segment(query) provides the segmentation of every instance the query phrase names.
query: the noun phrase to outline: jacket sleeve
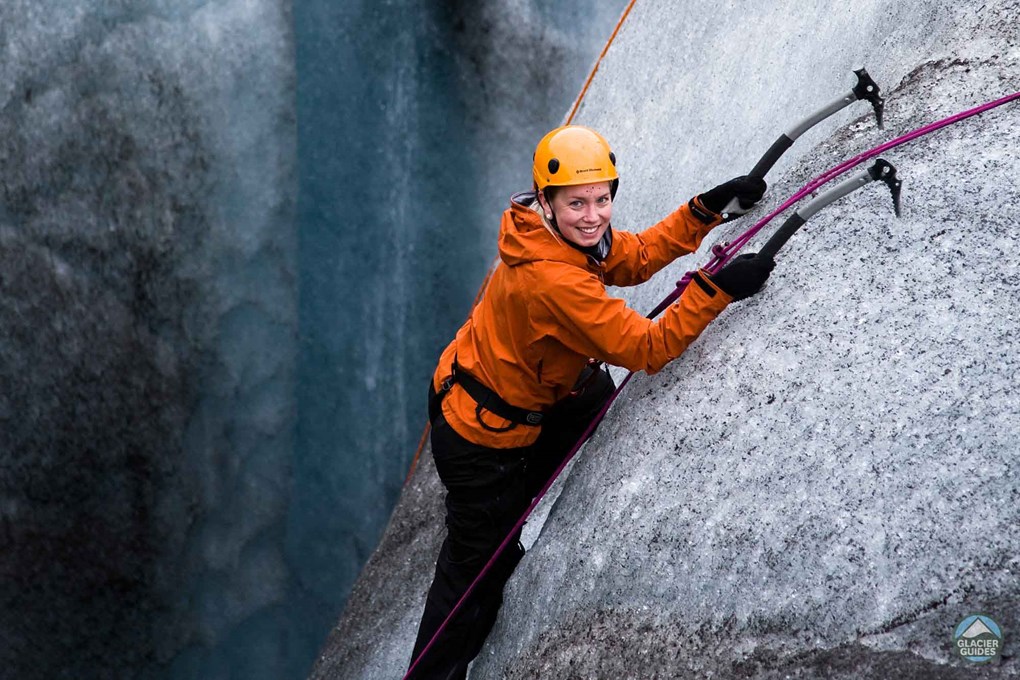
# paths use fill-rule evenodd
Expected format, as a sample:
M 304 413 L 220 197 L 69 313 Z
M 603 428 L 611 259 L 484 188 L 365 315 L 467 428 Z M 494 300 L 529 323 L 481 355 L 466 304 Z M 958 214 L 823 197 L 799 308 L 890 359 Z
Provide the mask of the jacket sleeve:
M 635 371 L 657 372 L 673 359 L 677 358 L 733 299 L 699 273 L 682 294 L 679 300 L 668 308 L 658 320 L 654 321 L 627 307 L 623 300 L 609 296 L 596 277 L 587 276 L 565 285 L 542 286 L 543 293 L 538 299 L 548 323 L 547 332 L 575 352 Z
M 657 224 L 637 234 L 614 230 L 612 248 L 606 260 L 605 280 L 607 284 L 618 286 L 629 286 L 643 283 L 678 257 L 696 251 L 706 234 L 721 222 L 721 217 L 705 210 L 700 217 L 693 212 L 689 204 L 685 204 Z

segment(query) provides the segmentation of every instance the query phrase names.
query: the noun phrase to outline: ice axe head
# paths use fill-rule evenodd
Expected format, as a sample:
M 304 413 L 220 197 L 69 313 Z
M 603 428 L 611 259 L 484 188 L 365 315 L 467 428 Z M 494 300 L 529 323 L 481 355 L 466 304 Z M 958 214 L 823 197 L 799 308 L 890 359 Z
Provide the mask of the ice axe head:
M 884 100 L 881 96 L 879 87 L 863 67 L 854 71 L 855 74 L 858 78 L 858 82 L 853 89 L 854 94 L 858 100 L 868 100 L 873 106 L 877 122 L 878 129 L 883 129 L 883 122 Z
M 900 197 L 902 182 L 897 177 L 896 168 L 886 160 L 878 158 L 868 171 L 873 180 L 879 180 L 884 182 L 890 190 L 894 206 L 894 212 L 897 217 L 901 216 L 900 201 Z

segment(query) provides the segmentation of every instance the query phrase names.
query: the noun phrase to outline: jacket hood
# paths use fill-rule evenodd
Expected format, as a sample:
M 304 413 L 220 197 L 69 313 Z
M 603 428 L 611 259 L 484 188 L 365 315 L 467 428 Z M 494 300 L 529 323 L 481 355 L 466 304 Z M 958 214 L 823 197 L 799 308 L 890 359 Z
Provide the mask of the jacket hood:
M 590 263 L 589 256 L 569 245 L 545 218 L 534 192 L 523 192 L 512 195 L 510 207 L 503 213 L 498 243 L 499 254 L 502 261 L 510 266 L 542 260 L 568 263 L 576 266 L 585 267 Z

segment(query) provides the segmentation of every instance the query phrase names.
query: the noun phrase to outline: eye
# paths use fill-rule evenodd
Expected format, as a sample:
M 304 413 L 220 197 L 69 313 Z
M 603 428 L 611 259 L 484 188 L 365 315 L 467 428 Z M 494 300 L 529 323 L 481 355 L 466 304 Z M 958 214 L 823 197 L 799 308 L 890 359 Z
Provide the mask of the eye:
M 603 205 L 608 204 L 610 201 L 610 196 L 603 196 L 598 199 L 598 204 Z
M 579 200 L 574 200 L 570 202 L 569 206 L 576 209 L 583 206 L 583 202 Z

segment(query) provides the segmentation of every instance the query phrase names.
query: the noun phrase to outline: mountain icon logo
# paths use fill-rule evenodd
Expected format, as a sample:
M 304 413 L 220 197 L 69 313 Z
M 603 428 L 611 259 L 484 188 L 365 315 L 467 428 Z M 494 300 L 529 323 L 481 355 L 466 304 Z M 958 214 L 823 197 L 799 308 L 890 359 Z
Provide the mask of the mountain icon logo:
M 953 645 L 956 653 L 969 662 L 974 663 L 986 663 L 998 657 L 1001 653 L 1003 642 L 1002 630 L 994 620 L 983 614 L 974 614 L 964 618 L 955 628 L 953 636 Z
M 968 638 L 973 638 L 983 634 L 990 634 L 992 632 L 979 616 L 963 633 L 961 637 Z

